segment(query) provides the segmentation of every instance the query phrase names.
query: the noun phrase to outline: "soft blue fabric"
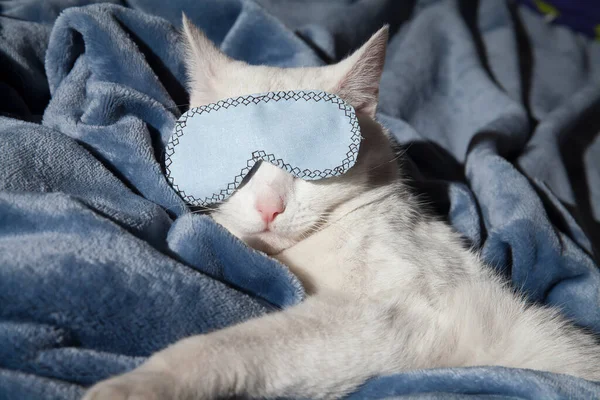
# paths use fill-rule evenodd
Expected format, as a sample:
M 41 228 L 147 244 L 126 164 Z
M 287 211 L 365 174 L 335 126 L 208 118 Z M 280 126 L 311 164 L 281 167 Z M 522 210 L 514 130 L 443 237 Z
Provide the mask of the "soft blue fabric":
M 315 180 L 342 175 L 355 164 L 361 140 L 360 127 L 353 107 L 334 94 L 312 90 L 298 90 L 261 93 L 220 100 L 215 103 L 192 108 L 183 114 L 176 123 L 173 134 L 169 140 L 165 152 L 165 166 L 167 179 L 172 186 L 187 203 L 194 206 L 206 206 L 225 201 L 240 185 L 258 161 L 265 161 L 284 169 L 296 177 L 308 180 Z
M 0 3 L 1 83 L 0 116 L 0 399 L 76 399 L 86 385 L 139 364 L 147 355 L 182 337 L 211 330 L 299 302 L 304 294 L 296 279 L 276 262 L 246 247 L 205 217 L 185 212 L 184 203 L 167 183 L 160 161 L 175 122 L 189 102 L 184 86 L 183 48 L 177 33 L 182 10 L 231 56 L 254 64 L 318 66 L 342 58 L 385 22 L 391 23 L 391 40 L 381 87 L 379 118 L 400 142 L 407 157 L 404 165 L 417 191 L 496 267 L 533 301 L 558 306 L 580 325 L 600 334 L 600 274 L 593 260 L 600 247 L 600 48 L 562 27 L 549 26 L 530 11 L 495 0 L 468 1 L 326 0 L 312 2 L 261 0 L 263 8 L 247 0 L 127 0 L 128 9 L 117 5 L 94 5 L 60 11 L 68 5 L 85 5 L 89 0 L 27 0 Z M 483 367 L 417 371 L 371 380 L 350 398 L 447 398 L 600 398 L 600 385 L 579 379 L 540 372 Z

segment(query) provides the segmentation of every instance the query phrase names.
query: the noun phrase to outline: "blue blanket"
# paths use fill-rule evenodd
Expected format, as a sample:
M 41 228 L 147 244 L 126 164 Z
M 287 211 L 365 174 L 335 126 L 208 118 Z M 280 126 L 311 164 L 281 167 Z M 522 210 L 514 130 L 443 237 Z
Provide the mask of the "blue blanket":
M 391 39 L 381 89 L 379 120 L 390 129 L 406 153 L 405 168 L 418 192 L 480 251 L 488 263 L 510 279 L 531 301 L 558 306 L 579 325 L 600 334 L 600 273 L 595 263 L 600 247 L 600 47 L 562 27 L 549 26 L 529 10 L 496 0 L 467 1 L 325 0 L 320 1 L 144 0 L 96 4 L 90 0 L 24 0 L 0 3 L 0 217 L 0 399 L 77 399 L 87 385 L 140 364 L 148 355 L 181 338 L 206 332 L 300 302 L 304 294 L 300 283 L 282 265 L 245 246 L 206 217 L 189 213 L 166 181 L 161 164 L 162 152 L 178 115 L 187 109 L 182 44 L 178 34 L 182 10 L 231 56 L 251 63 L 284 66 L 324 65 L 344 57 L 384 23 L 391 23 Z M 350 398 L 474 398 L 600 398 L 600 385 L 566 376 L 515 369 L 482 367 L 417 371 L 371 380 Z

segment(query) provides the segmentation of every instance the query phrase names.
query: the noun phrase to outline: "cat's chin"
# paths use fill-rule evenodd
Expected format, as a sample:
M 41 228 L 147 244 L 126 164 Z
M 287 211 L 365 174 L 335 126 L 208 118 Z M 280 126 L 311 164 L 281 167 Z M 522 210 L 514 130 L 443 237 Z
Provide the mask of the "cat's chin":
M 269 231 L 243 237 L 242 240 L 251 247 L 255 249 L 263 252 L 269 255 L 275 255 L 291 247 L 297 243 L 297 240 L 290 239 Z

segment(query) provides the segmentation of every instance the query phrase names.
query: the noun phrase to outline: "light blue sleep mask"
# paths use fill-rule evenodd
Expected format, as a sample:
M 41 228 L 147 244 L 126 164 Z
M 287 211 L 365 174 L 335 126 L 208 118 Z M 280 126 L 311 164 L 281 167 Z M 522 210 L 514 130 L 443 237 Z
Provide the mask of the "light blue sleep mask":
M 170 184 L 188 204 L 195 206 L 206 206 L 224 201 L 233 194 L 258 161 L 268 162 L 285 170 L 298 178 L 314 180 L 341 175 L 355 164 L 361 140 L 360 128 L 353 108 L 336 95 L 320 91 L 305 90 L 301 91 L 271 92 L 226 99 L 213 104 L 190 109 L 180 117 L 166 147 L 165 158 L 166 175 Z

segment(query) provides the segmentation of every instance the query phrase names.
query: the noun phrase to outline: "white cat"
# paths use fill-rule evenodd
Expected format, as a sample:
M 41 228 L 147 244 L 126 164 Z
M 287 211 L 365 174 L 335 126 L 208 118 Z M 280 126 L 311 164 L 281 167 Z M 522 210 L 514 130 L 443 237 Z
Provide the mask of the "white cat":
M 229 58 L 218 50 L 184 17 L 184 30 L 189 48 L 189 69 L 192 107 L 235 96 L 277 90 L 318 89 L 336 93 L 356 108 L 364 138 L 356 166 L 343 176 L 309 183 L 264 162 L 246 184 L 212 214 L 213 218 L 242 240 L 282 261 L 301 279 L 310 295 L 303 304 L 212 333 L 185 339 L 160 352 L 134 371 L 98 384 L 89 391 L 85 399 L 205 399 L 233 396 L 264 397 L 340 398 L 372 377 L 420 368 L 494 365 L 545 370 L 600 381 L 600 349 L 591 337 L 567 322 L 556 310 L 527 304 L 484 265 L 475 251 L 465 248 L 459 236 L 446 224 L 426 215 L 403 182 L 387 134 L 374 119 L 388 33 L 384 27 L 353 55 L 335 65 L 316 68 L 283 69 L 249 65 Z

